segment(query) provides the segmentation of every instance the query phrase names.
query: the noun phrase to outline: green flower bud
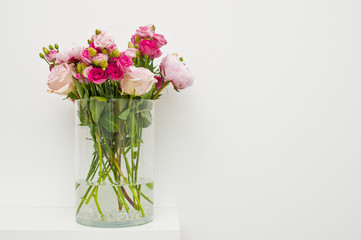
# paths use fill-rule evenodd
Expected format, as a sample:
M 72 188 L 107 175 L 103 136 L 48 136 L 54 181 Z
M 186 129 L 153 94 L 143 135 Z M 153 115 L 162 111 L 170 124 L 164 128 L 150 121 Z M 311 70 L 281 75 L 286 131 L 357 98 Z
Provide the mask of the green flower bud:
M 59 47 L 57 43 L 56 42 L 54 46 L 55 48 L 56 49 L 57 49 L 58 51 Z
M 141 39 L 140 38 L 136 33 L 135 35 L 135 39 L 137 43 L 139 43 Z
M 91 44 L 92 42 L 92 40 L 87 40 L 88 44 Z
M 155 26 L 153 24 L 152 27 L 153 31 L 155 31 Z
M 40 58 L 44 59 L 44 57 L 43 53 L 39 53 Z
M 94 48 L 90 47 L 89 46 L 88 51 L 91 56 L 95 56 L 97 53 L 97 52 Z
M 84 63 L 79 63 L 77 66 L 78 73 L 80 73 L 88 66 Z
M 106 67 L 107 69 L 108 64 L 109 63 L 105 60 L 103 58 L 100 62 L 100 65 L 105 72 Z
M 43 52 L 47 55 L 48 55 L 50 51 L 46 48 L 44 46 L 43 48 Z
M 108 54 L 110 55 L 108 56 L 113 57 L 114 56 L 112 52 Z
M 98 66 L 99 64 L 99 62 L 97 61 L 93 61 L 94 65 Z
M 103 49 L 101 50 L 103 54 L 107 54 L 107 50 L 105 49 Z
M 101 31 L 97 29 L 95 31 L 96 35 L 102 34 L 101 33 Z
M 112 52 L 114 57 L 120 57 L 120 52 L 116 49 L 114 49 L 113 52 Z
M 49 45 L 49 49 L 52 50 L 54 49 L 52 45 Z
M 178 59 L 182 62 L 183 62 L 183 58 L 181 57 Z
M 137 50 L 136 52 L 136 56 L 139 57 L 141 56 L 141 54 L 140 50 Z
M 77 72 L 80 73 L 82 72 L 81 65 L 79 63 L 77 66 Z
M 134 48 L 134 44 L 132 42 L 128 42 L 128 48 Z

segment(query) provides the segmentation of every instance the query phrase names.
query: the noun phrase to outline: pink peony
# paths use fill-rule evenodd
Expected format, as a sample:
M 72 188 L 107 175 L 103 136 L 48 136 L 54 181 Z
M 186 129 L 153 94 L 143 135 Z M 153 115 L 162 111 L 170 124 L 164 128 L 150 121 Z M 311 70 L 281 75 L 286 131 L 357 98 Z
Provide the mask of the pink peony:
M 54 50 L 50 50 L 49 54 L 45 55 L 45 58 L 50 62 L 54 61 L 54 59 L 55 61 L 58 54 L 58 51 Z
M 113 37 L 108 34 L 108 33 L 104 31 L 99 34 L 100 35 L 95 35 L 94 38 L 94 46 L 97 48 L 102 48 L 100 49 L 108 48 L 113 45 L 115 45 Z
M 131 59 L 129 56 L 127 56 L 123 51 L 120 56 L 117 60 L 117 63 L 120 69 L 122 69 L 123 72 L 126 72 L 127 68 L 128 68 L 133 65 L 132 57 Z
M 184 63 L 179 60 L 178 56 L 168 54 L 167 56 L 163 58 L 161 63 L 160 65 L 161 73 L 165 81 L 171 81 L 173 85 L 176 89 L 184 89 L 192 85 L 194 80 L 192 75 L 189 69 L 188 69 Z
M 124 77 L 121 81 L 121 88 L 123 93 L 126 93 L 132 95 L 139 96 L 144 94 L 151 90 L 153 84 L 158 81 L 154 78 L 154 74 L 148 69 L 140 67 L 139 68 L 135 67 L 130 67 L 128 71 L 124 75 Z
M 99 53 L 91 59 L 94 61 L 97 61 L 99 64 L 101 60 L 109 61 L 108 60 L 109 58 L 107 54 Z
M 153 38 L 155 42 L 157 47 L 160 48 L 167 44 L 167 42 L 164 36 L 160 34 L 155 34 L 154 33 Z
M 69 94 L 74 88 L 74 84 L 72 74 L 73 68 L 73 64 L 69 65 L 67 63 L 63 63 L 59 65 L 57 65 L 53 68 L 52 69 L 48 77 L 48 83 L 47 83 L 52 92 L 57 93 L 55 94 L 65 95 Z
M 128 48 L 128 49 L 124 51 L 126 52 L 124 52 L 126 56 L 127 56 L 131 58 L 135 58 L 137 57 L 136 55 L 137 49 L 135 48 Z
M 109 63 L 109 64 L 106 71 L 107 71 L 108 74 L 110 79 L 113 81 L 115 81 L 119 80 L 123 78 L 124 74 L 121 69 L 117 63 Z
M 144 38 L 149 38 L 153 37 L 154 33 L 153 26 L 152 24 L 149 24 L 145 26 L 140 26 L 136 32 L 139 37 Z
M 81 59 L 84 63 L 89 64 L 93 63 L 92 62 L 92 58 L 88 51 L 88 48 L 84 48 L 81 54 Z
M 104 83 L 107 79 L 107 75 L 105 70 L 104 72 L 101 68 L 92 68 L 89 72 L 88 77 L 89 81 L 93 83 L 98 84 Z
M 139 44 L 139 48 L 140 52 L 144 55 L 148 55 L 153 59 L 161 56 L 162 54 L 161 52 L 154 41 L 148 40 L 146 40 L 142 39 Z

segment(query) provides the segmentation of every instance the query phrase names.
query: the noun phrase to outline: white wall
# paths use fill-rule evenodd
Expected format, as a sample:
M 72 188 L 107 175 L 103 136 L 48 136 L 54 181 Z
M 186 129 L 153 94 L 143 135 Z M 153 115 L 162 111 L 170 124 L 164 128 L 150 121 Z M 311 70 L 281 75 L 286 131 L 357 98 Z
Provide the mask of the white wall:
M 169 42 L 163 52 L 179 52 L 196 75 L 195 85 L 179 94 L 170 89 L 156 105 L 156 159 L 155 163 L 156 203 L 161 206 L 178 206 L 184 240 L 214 239 L 265 239 L 269 240 L 326 239 L 361 239 L 361 206 L 361 146 L 361 81 L 361 2 L 357 0 L 239 1 L 44 1 L 2 1 L 0 5 L 0 67 L 1 71 L 0 106 L 0 206 L 73 206 L 74 119 L 72 102 L 62 101 L 60 96 L 46 94 L 47 65 L 37 57 L 42 46 L 56 42 L 64 49 L 74 43 L 85 44 L 95 28 L 106 30 L 114 35 L 119 46 L 126 47 L 129 37 L 140 24 L 153 23 Z

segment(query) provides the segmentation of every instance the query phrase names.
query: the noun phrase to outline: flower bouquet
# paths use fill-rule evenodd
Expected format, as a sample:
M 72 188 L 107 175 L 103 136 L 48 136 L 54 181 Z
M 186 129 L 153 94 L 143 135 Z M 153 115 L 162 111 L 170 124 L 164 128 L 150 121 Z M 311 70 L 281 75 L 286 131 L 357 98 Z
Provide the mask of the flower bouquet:
M 49 45 L 39 56 L 49 64 L 50 73 L 48 79 L 49 92 L 63 95 L 75 103 L 76 127 L 76 219 L 78 223 L 91 226 L 108 227 L 117 227 L 138 225 L 150 222 L 153 217 L 153 129 L 154 123 L 153 102 L 161 96 L 161 93 L 171 82 L 176 92 L 193 84 L 193 77 L 181 58 L 176 54 L 168 55 L 163 58 L 158 67 L 154 61 L 162 55 L 161 49 L 167 42 L 163 35 L 155 33 L 155 26 L 147 25 L 138 28 L 128 44 L 128 48 L 124 51 L 119 50 L 112 37 L 105 31 L 96 30 L 94 35 L 89 39 L 87 47 L 77 47 L 61 52 L 57 44 Z

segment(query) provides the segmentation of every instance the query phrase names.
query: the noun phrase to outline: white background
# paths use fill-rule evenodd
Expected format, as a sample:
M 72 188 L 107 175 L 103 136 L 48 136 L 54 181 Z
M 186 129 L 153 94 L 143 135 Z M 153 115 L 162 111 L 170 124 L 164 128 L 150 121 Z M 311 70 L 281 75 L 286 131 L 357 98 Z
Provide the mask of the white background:
M 171 87 L 156 105 L 156 146 L 155 157 L 156 205 L 161 206 L 178 206 L 183 240 L 216 239 L 265 239 L 270 240 L 309 239 L 361 239 L 361 161 L 361 103 L 361 1 L 330 0 L 266 1 L 29 1 L 12 1 L 0 2 L 0 72 L 1 76 L 0 99 L 0 207 L 23 206 L 72 206 L 74 197 L 74 123 L 73 104 L 56 95 L 46 93 L 47 65 L 37 56 L 43 46 L 57 42 L 62 50 L 73 43 L 85 45 L 95 28 L 103 29 L 114 35 L 119 47 L 125 49 L 130 38 L 138 26 L 149 23 L 156 24 L 157 32 L 165 35 L 169 43 L 162 51 L 168 53 L 178 52 L 195 74 L 194 86 L 177 94 Z

